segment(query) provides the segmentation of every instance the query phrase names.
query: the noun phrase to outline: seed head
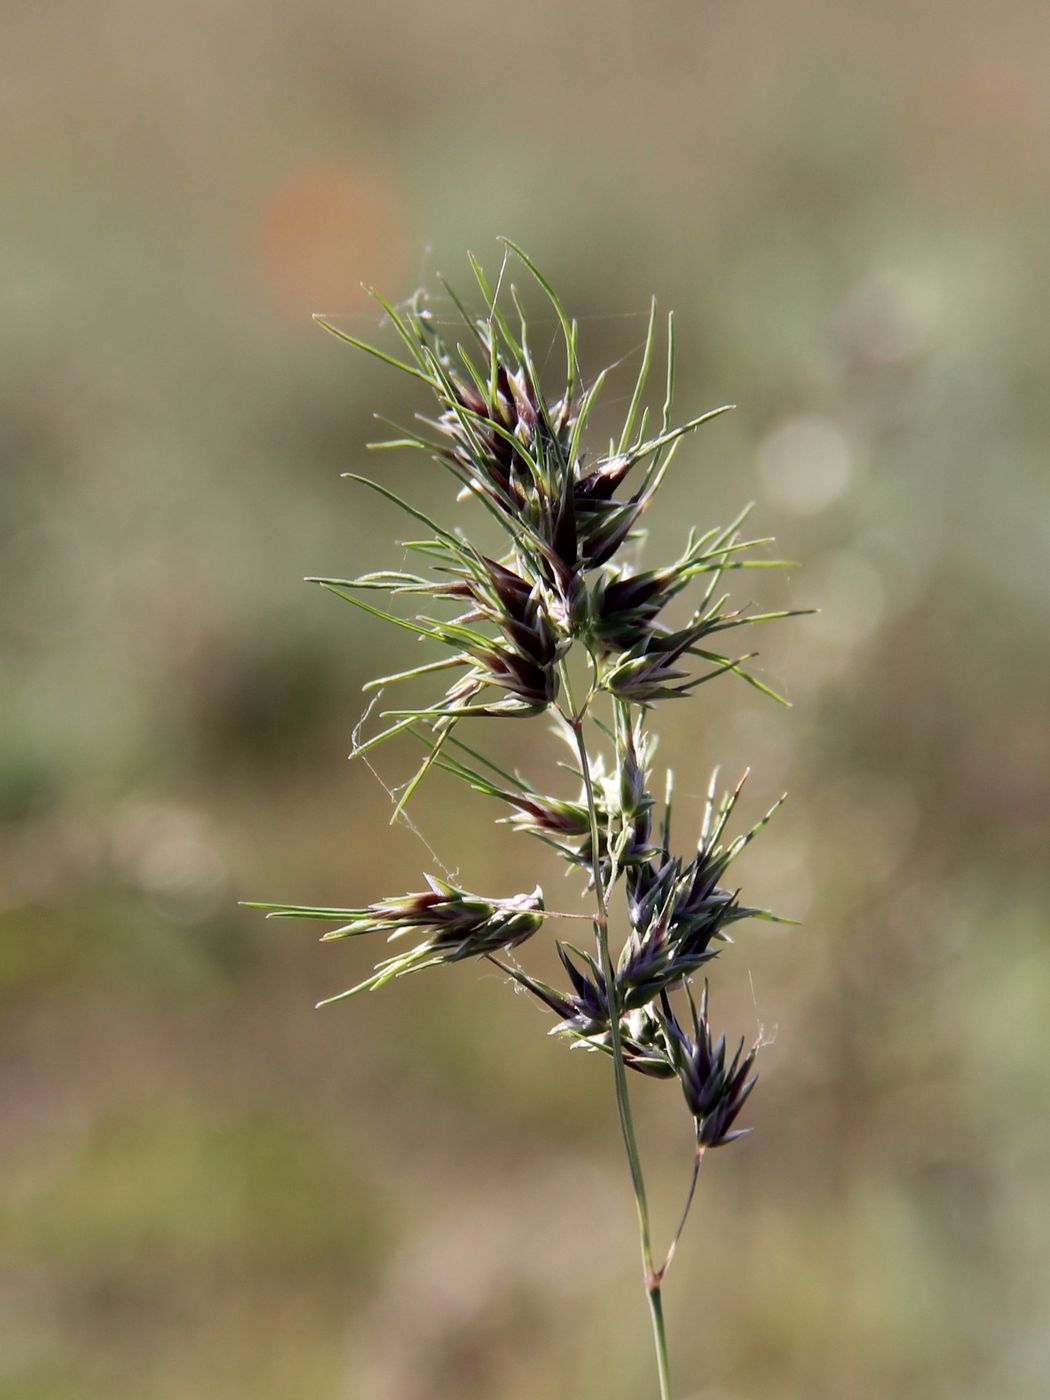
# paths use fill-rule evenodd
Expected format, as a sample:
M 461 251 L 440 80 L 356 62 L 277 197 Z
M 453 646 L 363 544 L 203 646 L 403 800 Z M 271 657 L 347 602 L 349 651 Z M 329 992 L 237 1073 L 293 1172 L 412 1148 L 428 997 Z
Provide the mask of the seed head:
M 458 337 L 446 339 L 422 292 L 397 309 L 376 295 L 402 348 L 396 355 L 366 345 L 324 321 L 331 332 L 406 373 L 432 395 L 420 428 L 371 446 L 418 449 L 455 480 L 457 501 L 495 522 L 502 543 L 477 549 L 460 523 L 442 524 L 376 481 L 355 477 L 426 529 L 401 544 L 414 565 L 348 579 L 316 580 L 364 610 L 439 648 L 437 658 L 367 683 L 366 690 L 448 671 L 431 703 L 380 712 L 390 725 L 355 746 L 355 755 L 395 735 L 408 734 L 427 749 L 422 765 L 401 793 L 395 817 L 433 766 L 502 803 L 504 822 L 545 842 L 598 889 L 594 952 L 564 942 L 556 944 L 567 986 L 558 990 L 498 956 L 530 939 L 545 919 L 542 892 L 490 900 L 428 876 L 428 889 L 346 910 L 264 905 L 277 917 L 319 918 L 336 924 L 327 940 L 378 933 L 413 945 L 378 963 L 371 977 L 331 1001 L 431 966 L 482 956 L 494 961 L 558 1017 L 553 1031 L 577 1047 L 612 1054 L 639 1074 L 678 1078 L 696 1123 L 698 1147 L 719 1146 L 740 1135 L 733 1125 L 755 1082 L 743 1043 L 727 1065 L 724 1036 L 714 1043 L 707 1018 L 707 988 L 697 1010 L 689 980 L 727 945 L 734 922 L 775 915 L 743 904 L 726 870 L 777 807 L 745 834 L 728 842 L 723 835 L 741 787 L 716 802 L 714 777 L 693 859 L 671 850 L 669 796 L 659 837 L 655 836 L 651 775 L 654 744 L 645 727 L 650 708 L 728 672 L 773 695 L 723 643 L 722 632 L 795 613 L 755 613 L 749 604 L 731 607 L 720 583 L 728 571 L 783 563 L 754 555 L 768 540 L 742 538 L 746 510 L 728 526 L 690 533 L 681 555 L 668 565 L 643 569 L 624 558 L 685 437 L 732 406 L 727 404 L 672 427 L 676 347 L 669 317 L 663 410 L 647 403 L 657 329 L 654 303 L 636 382 L 620 429 L 603 453 L 588 446 L 584 431 L 608 376 L 579 385 L 578 329 L 537 267 L 518 246 L 505 239 L 508 252 L 494 291 L 474 257 L 470 260 L 484 305 L 479 316 L 445 286 L 464 323 Z M 549 794 L 466 743 L 459 725 L 472 717 L 533 717 L 548 713 L 569 741 L 574 756 L 560 766 L 578 786 L 565 794 Z M 504 274 L 513 254 L 550 305 L 564 341 L 564 377 L 559 379 L 559 355 L 534 358 L 523 302 Z M 610 952 L 610 895 L 625 891 L 629 930 L 618 959 Z M 425 610 L 406 617 L 367 601 L 377 593 L 423 600 Z M 701 595 L 685 619 L 670 620 L 670 604 L 696 581 Z M 691 1005 L 688 1030 L 676 1021 L 669 996 L 683 985 Z M 581 668 L 566 664 L 574 643 Z
M 499 964 L 510 976 L 562 1019 L 549 1032 L 569 1039 L 574 1047 L 612 1054 L 612 1039 L 606 985 L 600 966 L 590 954 L 574 946 L 558 943 L 558 953 L 572 985 L 572 992 L 565 993 L 511 965 Z M 626 1067 L 651 1077 L 673 1077 L 675 1069 L 668 1055 L 661 1021 L 648 1005 L 620 1017 L 620 1043 Z M 569 949 L 586 965 L 587 973 L 576 966 L 569 954 Z
M 395 978 L 433 966 L 483 956 L 520 945 L 538 931 L 544 920 L 542 889 L 504 899 L 491 899 L 470 893 L 434 876 L 426 876 L 429 890 L 380 900 L 361 909 L 337 909 L 284 905 L 254 905 L 268 910 L 268 917 L 309 918 L 336 922 L 339 926 L 323 935 L 322 942 L 377 933 L 392 941 L 410 932 L 422 938 L 414 948 L 377 963 L 374 974 L 358 985 L 319 1004 L 323 1005 L 378 987 Z
M 706 1148 L 725 1145 L 748 1132 L 732 1127 L 757 1081 L 758 1075 L 749 1077 L 757 1052 L 757 1045 L 745 1055 L 743 1038 L 731 1063 L 726 1066 L 726 1043 L 724 1035 L 714 1044 L 707 1016 L 708 989 L 705 981 L 699 1012 L 690 994 L 692 1040 L 682 1029 L 675 1018 L 666 994 L 662 998 L 662 1019 L 668 1056 L 680 1081 L 686 1101 L 695 1119 L 698 1143 Z

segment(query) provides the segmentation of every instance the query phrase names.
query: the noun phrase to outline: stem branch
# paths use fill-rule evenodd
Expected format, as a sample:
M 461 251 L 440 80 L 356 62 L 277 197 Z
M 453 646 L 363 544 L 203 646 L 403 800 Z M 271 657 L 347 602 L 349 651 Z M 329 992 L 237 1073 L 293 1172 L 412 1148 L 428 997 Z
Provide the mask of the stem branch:
M 687 1197 L 680 1221 L 674 1236 L 670 1244 L 663 1264 L 658 1272 L 658 1276 L 661 1282 L 665 1278 L 673 1259 L 688 1218 L 697 1187 L 699 1174 L 705 1151 L 704 1145 L 698 1140 L 695 1155 L 691 1181 Z
M 586 794 L 591 830 L 592 866 L 597 908 L 595 930 L 609 1011 L 611 1044 L 618 1115 L 628 1161 L 637 1210 L 643 1270 L 650 1313 L 660 1386 L 660 1400 L 672 1400 L 668 1352 L 661 1291 L 663 1270 L 654 1272 L 648 1202 L 631 1110 L 621 1038 L 619 998 L 609 944 L 608 912 L 599 851 L 598 817 L 590 765 L 583 730 L 583 720 L 587 706 L 579 714 L 575 711 L 567 671 L 562 670 L 573 718 L 566 720 L 574 736 Z

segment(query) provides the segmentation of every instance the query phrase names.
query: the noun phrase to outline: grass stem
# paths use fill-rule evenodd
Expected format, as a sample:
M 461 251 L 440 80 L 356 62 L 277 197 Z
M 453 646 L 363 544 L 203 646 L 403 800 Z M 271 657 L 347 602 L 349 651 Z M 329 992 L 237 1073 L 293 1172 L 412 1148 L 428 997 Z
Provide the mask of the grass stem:
M 637 1210 L 643 1270 L 650 1313 L 660 1386 L 660 1400 L 672 1400 L 668 1351 L 661 1290 L 662 1274 L 654 1272 L 648 1201 L 631 1109 L 620 1031 L 620 1011 L 615 975 L 610 952 L 607 904 L 601 866 L 597 808 L 583 725 L 584 712 L 577 715 L 572 699 L 567 672 L 563 667 L 563 676 L 573 716 L 567 721 L 574 737 L 586 794 L 591 830 L 591 844 L 597 913 L 595 929 L 609 1010 L 611 1044 L 618 1115 L 628 1161 Z

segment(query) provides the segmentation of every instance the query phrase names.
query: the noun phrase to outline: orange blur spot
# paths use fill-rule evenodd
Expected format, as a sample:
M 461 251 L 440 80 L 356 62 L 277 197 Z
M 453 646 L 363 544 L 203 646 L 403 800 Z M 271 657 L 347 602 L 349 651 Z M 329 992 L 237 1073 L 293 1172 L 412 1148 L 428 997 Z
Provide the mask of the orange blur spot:
M 396 174 L 387 167 L 334 162 L 314 163 L 295 170 L 271 191 L 258 212 L 254 242 L 261 275 L 274 302 L 297 319 L 307 319 L 315 310 L 333 313 L 360 310 L 370 301 L 360 285 L 363 281 L 396 298 L 402 293 L 419 254 L 414 214 Z

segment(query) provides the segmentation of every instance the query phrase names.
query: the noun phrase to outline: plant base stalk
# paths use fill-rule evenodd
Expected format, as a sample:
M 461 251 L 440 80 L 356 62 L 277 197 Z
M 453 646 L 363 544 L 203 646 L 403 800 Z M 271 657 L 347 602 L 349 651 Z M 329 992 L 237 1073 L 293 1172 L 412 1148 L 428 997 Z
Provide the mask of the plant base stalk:
M 648 1297 L 659 1378 L 661 1400 L 672 1400 L 668 1352 L 663 1310 L 661 1285 L 648 1288 Z
M 620 1032 L 620 1016 L 615 975 L 610 952 L 607 908 L 601 868 L 597 810 L 589 761 L 581 716 L 576 716 L 569 723 L 574 736 L 586 793 L 590 820 L 597 913 L 595 927 L 609 1010 L 611 1043 L 618 1114 L 630 1171 L 637 1209 L 643 1272 L 650 1312 L 660 1388 L 660 1400 L 673 1400 L 660 1282 L 660 1276 L 654 1274 L 648 1202 L 631 1109 Z

